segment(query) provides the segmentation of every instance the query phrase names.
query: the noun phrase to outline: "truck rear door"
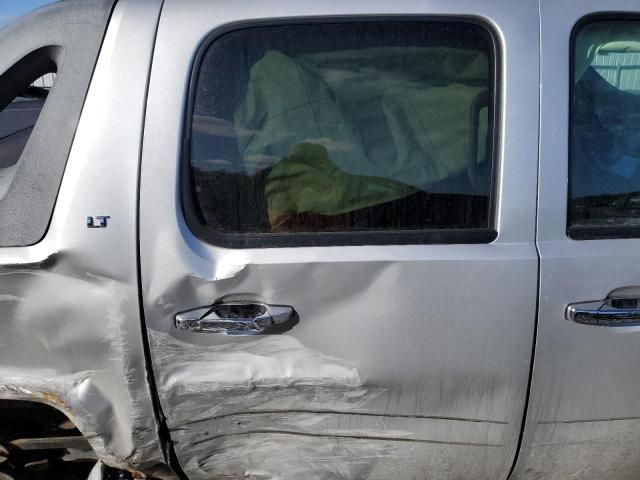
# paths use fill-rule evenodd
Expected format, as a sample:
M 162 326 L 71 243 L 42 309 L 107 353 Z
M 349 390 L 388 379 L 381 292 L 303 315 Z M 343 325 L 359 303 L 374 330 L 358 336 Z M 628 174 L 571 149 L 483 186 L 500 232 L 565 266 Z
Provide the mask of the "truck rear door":
M 536 354 L 527 424 L 515 477 L 519 479 L 636 479 L 640 471 L 640 398 L 638 388 L 639 341 L 640 226 L 640 137 L 637 130 L 640 111 L 640 9 L 636 2 L 612 0 L 605 3 L 596 1 L 542 0 L 542 88 L 538 239 L 541 261 L 541 286 Z
M 166 0 L 159 27 L 149 90 L 143 150 L 140 203 L 140 244 L 143 300 L 153 368 L 162 407 L 179 462 L 189 478 L 369 479 L 411 478 L 506 479 L 515 458 L 527 393 L 535 323 L 538 265 L 534 236 L 538 145 L 538 2 L 432 0 L 428 2 L 282 2 Z

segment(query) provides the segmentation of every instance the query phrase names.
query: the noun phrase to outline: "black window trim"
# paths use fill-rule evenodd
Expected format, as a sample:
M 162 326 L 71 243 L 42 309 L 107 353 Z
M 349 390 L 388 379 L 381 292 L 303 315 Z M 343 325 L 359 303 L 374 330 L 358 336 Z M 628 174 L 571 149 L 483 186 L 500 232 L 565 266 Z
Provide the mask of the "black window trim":
M 499 36 L 491 25 L 481 17 L 459 15 L 335 15 L 331 16 L 308 16 L 273 19 L 250 20 L 230 23 L 217 28 L 208 34 L 198 47 L 191 66 L 186 107 L 184 111 L 179 184 L 180 206 L 187 226 L 198 239 L 218 247 L 235 249 L 334 246 L 451 244 L 490 244 L 498 237 L 497 223 L 498 179 L 502 125 L 501 107 L 502 101 L 502 53 Z M 228 33 L 251 28 L 290 25 L 380 22 L 385 20 L 400 22 L 430 22 L 468 24 L 479 26 L 485 30 L 490 40 L 491 56 L 490 82 L 493 87 L 490 91 L 492 136 L 491 183 L 489 198 L 488 228 L 409 230 L 282 233 L 255 233 L 249 234 L 220 232 L 206 227 L 197 204 L 190 157 L 192 122 L 199 74 L 207 50 L 219 38 Z
M 569 133 L 568 155 L 567 162 L 568 166 L 567 175 L 567 195 L 566 226 L 566 235 L 569 239 L 578 241 L 591 240 L 624 239 L 640 238 L 640 226 L 608 225 L 586 226 L 574 226 L 570 225 L 571 199 L 571 181 L 573 168 L 572 161 L 574 138 L 573 124 L 574 116 L 574 103 L 573 99 L 575 74 L 575 49 L 577 37 L 583 27 L 589 24 L 601 21 L 640 21 L 640 13 L 619 11 L 602 11 L 588 14 L 580 18 L 573 27 L 570 35 L 569 48 L 569 93 L 568 97 L 569 109 L 568 129 Z

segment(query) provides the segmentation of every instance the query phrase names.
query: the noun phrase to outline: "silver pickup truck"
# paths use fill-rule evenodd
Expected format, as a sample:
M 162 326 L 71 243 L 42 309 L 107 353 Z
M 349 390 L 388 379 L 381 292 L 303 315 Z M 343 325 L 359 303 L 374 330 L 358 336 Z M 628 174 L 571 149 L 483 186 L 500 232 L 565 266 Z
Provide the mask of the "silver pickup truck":
M 311 480 L 632 480 L 640 478 L 640 3 L 632 0 L 401 0 L 395 1 L 63 0 L 39 9 L 0 30 L 0 478 L 68 478 L 72 465 L 84 464 L 84 478 Z

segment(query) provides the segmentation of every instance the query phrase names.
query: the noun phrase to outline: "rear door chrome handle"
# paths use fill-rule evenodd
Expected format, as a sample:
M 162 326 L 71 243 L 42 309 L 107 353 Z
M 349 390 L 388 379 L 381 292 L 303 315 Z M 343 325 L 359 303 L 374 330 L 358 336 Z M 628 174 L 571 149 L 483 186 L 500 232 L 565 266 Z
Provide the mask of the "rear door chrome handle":
M 297 323 L 297 315 L 292 306 L 268 305 L 263 303 L 241 302 L 228 302 L 195 309 L 180 313 L 175 316 L 175 325 L 178 330 L 184 330 L 196 332 L 238 336 L 272 334 L 282 333 L 292 328 Z
M 567 305 L 565 312 L 565 318 L 570 321 L 580 324 L 613 327 L 619 327 L 640 326 L 640 298 L 636 297 L 619 297 L 617 298 L 608 298 L 604 300 L 596 301 L 578 302 Z

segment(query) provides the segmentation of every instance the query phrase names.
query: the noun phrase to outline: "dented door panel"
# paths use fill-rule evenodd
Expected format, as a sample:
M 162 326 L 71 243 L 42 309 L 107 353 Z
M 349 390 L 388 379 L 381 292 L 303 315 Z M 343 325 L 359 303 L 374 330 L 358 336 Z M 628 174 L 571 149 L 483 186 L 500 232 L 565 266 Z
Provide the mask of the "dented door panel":
M 294 479 L 303 474 L 318 478 L 387 478 L 393 471 L 418 479 L 426 470 L 444 478 L 454 471 L 463 478 L 478 475 L 493 478 L 509 465 L 504 453 L 516 445 L 519 409 L 508 415 L 508 409 L 523 392 L 527 360 L 521 357 L 518 370 L 502 368 L 530 347 L 530 337 L 517 334 L 523 323 L 496 314 L 487 321 L 478 318 L 472 305 L 453 305 L 442 279 L 450 276 L 460 289 L 473 289 L 468 273 L 482 269 L 478 262 L 452 259 L 369 262 L 354 268 L 354 262 L 311 262 L 299 264 L 260 263 L 258 252 L 253 261 L 226 280 L 208 281 L 190 272 L 170 286 L 177 301 L 167 302 L 158 295 L 154 317 L 167 319 L 167 332 L 149 331 L 159 390 L 170 430 L 184 469 L 195 478 L 208 478 L 248 471 Z M 229 291 L 255 292 L 297 307 L 301 321 L 289 334 L 227 339 L 173 331 L 171 319 L 176 308 L 223 297 Z M 489 283 L 495 286 L 482 294 L 492 296 L 510 284 L 533 282 L 535 261 L 518 257 L 492 262 Z M 502 307 L 530 319 L 522 304 L 531 306 L 531 300 L 516 295 Z M 473 322 L 485 329 L 494 329 L 510 336 L 512 343 L 506 347 L 496 338 L 479 335 Z M 519 271 L 506 273 L 505 263 L 517 263 Z M 479 362 L 489 370 L 482 374 L 470 366 Z M 352 300 L 363 296 L 372 300 L 361 303 Z M 402 283 L 404 291 L 388 287 Z M 402 305 L 402 311 L 384 310 Z M 322 295 L 311 294 L 322 287 Z M 415 298 L 428 297 L 423 304 Z M 463 352 L 456 345 L 466 345 Z
M 538 261 L 534 241 L 537 140 L 537 110 L 537 55 L 522 56 L 538 43 L 537 4 L 531 1 L 513 8 L 506 2 L 399 2 L 324 2 L 320 5 L 285 1 L 265 7 L 260 2 L 165 1 L 157 39 L 149 92 L 142 165 L 140 242 L 143 298 L 153 368 L 162 407 L 179 462 L 190 479 L 229 478 L 335 479 L 441 478 L 506 479 L 516 453 L 527 388 L 534 326 Z M 485 245 L 419 245 L 225 249 L 203 242 L 188 229 L 182 210 L 180 184 L 182 136 L 193 59 L 205 38 L 216 28 L 247 20 L 268 18 L 376 15 L 437 15 L 478 18 L 497 31 L 501 53 L 499 170 L 497 240 Z M 175 328 L 175 314 L 218 303 L 236 301 L 294 306 L 300 322 L 284 334 L 242 337 L 190 332 Z

